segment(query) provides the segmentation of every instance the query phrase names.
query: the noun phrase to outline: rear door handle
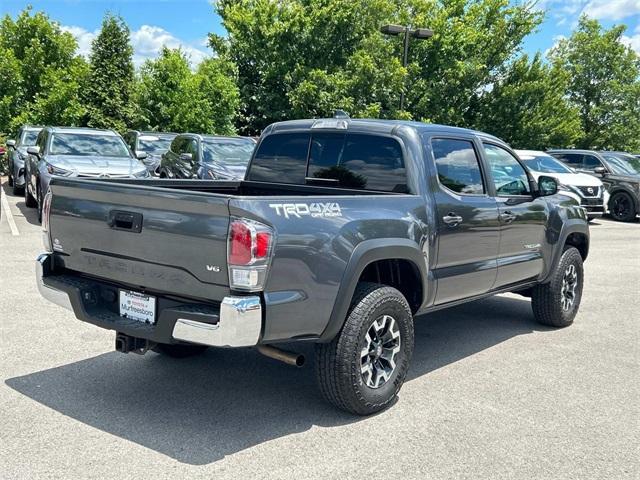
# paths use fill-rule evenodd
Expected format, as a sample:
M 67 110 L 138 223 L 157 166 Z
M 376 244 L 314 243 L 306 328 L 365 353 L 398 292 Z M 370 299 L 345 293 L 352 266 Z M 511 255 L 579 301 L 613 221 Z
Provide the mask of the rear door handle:
M 508 224 L 512 222 L 516 219 L 516 217 L 513 213 L 509 211 L 506 211 L 502 213 L 498 216 L 503 223 Z
M 463 219 L 461 216 L 459 216 L 452 212 L 450 212 L 442 218 L 443 222 L 449 226 L 454 227 L 461 223 Z

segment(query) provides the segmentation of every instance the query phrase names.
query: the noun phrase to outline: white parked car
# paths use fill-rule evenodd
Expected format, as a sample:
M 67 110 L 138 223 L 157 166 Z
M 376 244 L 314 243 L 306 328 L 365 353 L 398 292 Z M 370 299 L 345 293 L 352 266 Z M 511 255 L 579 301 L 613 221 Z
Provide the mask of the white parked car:
M 576 172 L 550 155 L 542 151 L 526 150 L 515 150 L 518 155 L 537 180 L 540 175 L 552 176 L 557 179 L 560 193 L 566 194 L 577 200 L 582 207 L 586 209 L 589 220 L 604 214 L 609 200 L 609 195 L 600 179 L 590 175 Z

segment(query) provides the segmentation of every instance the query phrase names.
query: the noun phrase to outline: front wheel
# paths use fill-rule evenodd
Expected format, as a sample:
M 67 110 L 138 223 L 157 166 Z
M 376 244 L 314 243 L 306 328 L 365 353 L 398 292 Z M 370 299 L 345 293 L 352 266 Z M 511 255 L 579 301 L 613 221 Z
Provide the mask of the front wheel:
M 324 398 L 338 408 L 359 415 L 369 415 L 384 409 L 394 401 L 406 377 L 414 347 L 414 334 L 412 313 L 404 296 L 394 288 L 374 283 L 362 283 L 357 288 L 348 316 L 340 333 L 329 343 L 317 345 L 317 379 Z
M 579 308 L 583 289 L 583 262 L 579 251 L 574 247 L 566 247 L 551 277 L 550 282 L 535 286 L 532 291 L 532 307 L 535 318 L 541 324 L 559 328 L 568 326 L 572 324 Z
M 624 222 L 629 222 L 635 219 L 636 211 L 632 196 L 625 192 L 618 192 L 613 195 L 609 203 L 609 210 L 613 218 L 616 220 Z

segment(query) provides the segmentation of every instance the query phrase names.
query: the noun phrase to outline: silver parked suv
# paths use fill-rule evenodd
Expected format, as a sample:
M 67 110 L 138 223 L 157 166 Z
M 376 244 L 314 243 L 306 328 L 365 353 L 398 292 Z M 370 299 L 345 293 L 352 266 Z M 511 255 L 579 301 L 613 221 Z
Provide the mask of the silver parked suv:
M 8 183 L 13 189 L 13 195 L 21 195 L 25 184 L 24 173 L 24 169 L 25 159 L 27 155 L 27 147 L 35 145 L 38 134 L 43 127 L 26 126 L 21 127 L 18 133 L 17 140 L 10 139 L 6 142 L 8 149 L 7 153 L 8 159 Z
M 25 202 L 27 207 L 38 207 L 38 218 L 41 222 L 42 208 L 42 201 L 48 189 L 51 176 L 101 178 L 149 178 L 149 172 L 141 160 L 147 157 L 144 153 L 135 158 L 120 135 L 110 130 L 102 130 L 87 128 L 63 127 L 46 127 L 39 133 L 35 145 L 27 148 L 28 155 L 25 164 Z

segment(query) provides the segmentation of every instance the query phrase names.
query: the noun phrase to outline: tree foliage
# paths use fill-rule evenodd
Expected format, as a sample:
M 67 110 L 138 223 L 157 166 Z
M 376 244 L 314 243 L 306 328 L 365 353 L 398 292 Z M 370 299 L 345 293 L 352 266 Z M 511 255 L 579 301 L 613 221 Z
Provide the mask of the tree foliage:
M 6 14 L 0 21 L 0 70 L 2 74 L 0 85 L 0 131 L 10 131 L 15 132 L 21 123 L 37 120 L 32 114 L 31 110 L 34 102 L 56 92 L 53 88 L 57 80 L 73 71 L 79 60 L 75 54 L 77 43 L 70 33 L 62 31 L 58 24 L 50 20 L 46 14 L 39 12 L 32 14 L 32 7 L 27 7 L 14 20 Z M 73 103 L 78 98 L 71 96 L 68 100 Z
M 242 108 L 241 128 L 251 132 L 259 131 L 270 122 L 293 117 L 329 115 L 335 109 L 343 109 L 356 116 L 427 119 L 461 125 L 473 120 L 478 92 L 491 83 L 502 65 L 516 53 L 523 39 L 541 20 L 541 14 L 527 5 L 511 5 L 508 0 L 453 0 L 449 2 L 435 2 L 427 0 L 285 0 L 277 2 L 270 0 L 219 0 L 216 5 L 229 35 L 225 38 L 211 36 L 211 44 L 218 53 L 233 60 L 238 66 Z M 406 69 L 401 64 L 402 38 L 386 38 L 378 32 L 381 25 L 388 22 L 432 27 L 436 33 L 432 39 L 425 41 L 412 40 L 409 63 Z M 407 90 L 407 112 L 398 111 L 399 92 Z
M 622 44 L 620 40 L 625 30 L 625 26 L 615 26 L 608 30 L 603 29 L 597 21 L 582 16 L 577 28 L 569 39 L 562 39 L 550 55 L 550 59 L 556 67 L 565 71 L 569 77 L 568 94 L 571 101 L 579 110 L 583 133 L 577 143 L 577 147 L 630 150 L 640 150 L 640 56 L 630 48 Z
M 233 123 L 239 101 L 239 95 L 235 80 L 235 73 L 231 63 L 221 59 L 208 59 L 203 61 L 195 72 L 191 70 L 188 59 L 182 50 L 164 48 L 157 59 L 147 61 L 141 69 L 137 96 L 137 100 L 142 116 L 141 128 L 163 131 L 170 131 L 204 133 L 231 134 L 235 131 Z
M 128 125 L 133 123 L 136 115 L 132 98 L 134 83 L 133 49 L 130 43 L 130 34 L 129 29 L 123 19 L 108 13 L 103 20 L 101 30 L 97 37 L 93 40 L 90 58 L 90 67 L 87 85 L 83 92 L 87 110 L 85 121 L 88 126 L 98 128 L 111 128 L 121 131 L 127 130 Z
M 480 106 L 474 127 L 500 137 L 516 148 L 543 150 L 548 148 L 572 146 L 582 134 L 578 109 L 570 104 L 565 94 L 569 81 L 567 73 L 544 62 L 539 53 L 530 60 L 525 54 L 509 65 L 504 75 L 493 84 L 491 90 L 484 92 L 480 98 Z

